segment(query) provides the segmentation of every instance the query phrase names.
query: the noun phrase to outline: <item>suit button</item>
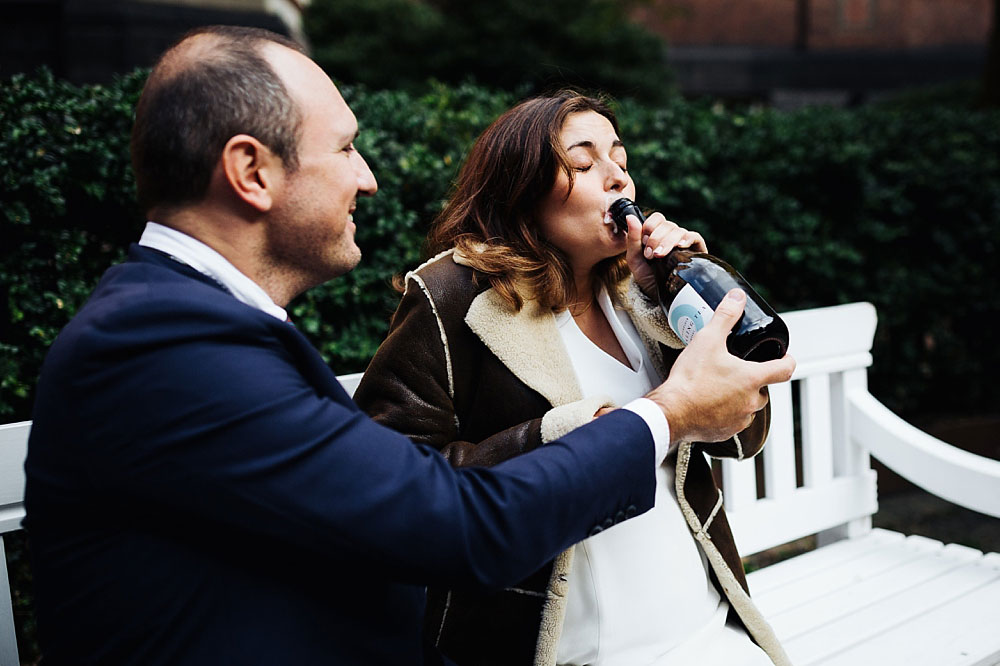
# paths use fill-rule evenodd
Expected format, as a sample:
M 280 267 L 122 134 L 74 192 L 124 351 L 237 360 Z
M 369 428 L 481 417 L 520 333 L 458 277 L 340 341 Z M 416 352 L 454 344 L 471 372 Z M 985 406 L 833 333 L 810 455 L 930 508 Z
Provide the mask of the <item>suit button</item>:
M 615 524 L 620 523 L 626 519 L 625 513 L 622 511 L 618 511 L 616 515 L 615 516 Z
M 612 518 L 607 518 L 602 525 L 604 529 L 607 529 L 613 526 L 614 526 L 615 522 Z
M 629 505 L 626 509 L 625 514 L 626 518 L 631 518 L 638 514 L 637 507 L 634 505 Z
M 590 531 L 589 536 L 593 537 L 603 532 L 604 530 L 605 529 L 600 526 L 596 526 Z

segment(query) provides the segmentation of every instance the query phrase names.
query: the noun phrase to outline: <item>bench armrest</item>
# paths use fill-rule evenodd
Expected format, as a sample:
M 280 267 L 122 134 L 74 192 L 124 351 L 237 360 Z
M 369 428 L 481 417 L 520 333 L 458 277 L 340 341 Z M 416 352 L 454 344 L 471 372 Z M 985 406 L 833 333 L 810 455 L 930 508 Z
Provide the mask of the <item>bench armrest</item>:
M 936 495 L 964 507 L 995 517 L 1000 517 L 1000 461 L 973 454 L 948 444 L 925 433 L 901 419 L 865 390 L 856 390 L 849 393 L 851 437 L 885 465 L 911 482 Z

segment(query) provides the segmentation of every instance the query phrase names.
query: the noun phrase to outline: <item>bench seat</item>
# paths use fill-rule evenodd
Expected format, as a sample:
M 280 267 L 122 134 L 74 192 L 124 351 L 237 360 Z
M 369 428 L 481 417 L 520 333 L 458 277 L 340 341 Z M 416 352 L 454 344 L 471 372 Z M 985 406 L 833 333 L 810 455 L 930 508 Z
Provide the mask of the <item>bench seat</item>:
M 802 666 L 814 664 L 853 666 L 871 664 L 986 666 L 1000 662 L 1000 553 L 986 553 L 967 547 L 876 528 L 864 536 L 840 541 L 753 572 L 748 577 L 753 598 L 781 640 L 793 663 Z

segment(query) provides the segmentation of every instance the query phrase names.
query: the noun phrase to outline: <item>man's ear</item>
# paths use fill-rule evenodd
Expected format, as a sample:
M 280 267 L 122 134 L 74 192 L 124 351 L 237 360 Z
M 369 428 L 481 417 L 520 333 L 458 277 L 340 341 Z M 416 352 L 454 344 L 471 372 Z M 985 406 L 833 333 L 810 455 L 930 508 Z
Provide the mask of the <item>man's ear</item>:
M 284 174 L 283 161 L 257 139 L 249 135 L 241 134 L 230 138 L 223 149 L 221 159 L 223 173 L 234 194 L 247 204 L 261 212 L 267 212 L 271 208 L 277 188 L 283 180 Z

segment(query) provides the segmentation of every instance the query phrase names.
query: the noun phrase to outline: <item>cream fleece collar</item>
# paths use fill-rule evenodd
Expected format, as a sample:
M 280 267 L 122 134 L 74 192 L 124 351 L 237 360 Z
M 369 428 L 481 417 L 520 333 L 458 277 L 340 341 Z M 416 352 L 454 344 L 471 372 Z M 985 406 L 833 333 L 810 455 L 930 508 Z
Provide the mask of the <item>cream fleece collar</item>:
M 553 312 L 541 307 L 535 299 L 525 299 L 522 309 L 515 311 L 492 287 L 474 299 L 465 318 L 466 324 L 518 379 L 543 396 L 555 407 L 581 399 L 582 395 L 569 357 L 562 342 Z M 666 367 L 656 343 L 661 342 L 672 347 L 683 346 L 670 329 L 659 307 L 644 296 L 630 278 L 622 284 L 612 300 L 629 313 L 660 376 L 666 376 Z M 468 265 L 464 256 L 457 251 L 451 256 L 457 264 Z
M 468 326 L 513 374 L 528 386 L 542 395 L 555 407 L 581 399 L 582 395 L 573 370 L 571 361 L 563 345 L 552 313 L 540 307 L 536 300 L 526 301 L 521 309 L 515 312 L 492 288 L 476 297 L 470 307 L 465 319 Z

